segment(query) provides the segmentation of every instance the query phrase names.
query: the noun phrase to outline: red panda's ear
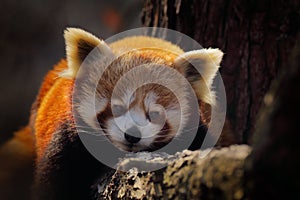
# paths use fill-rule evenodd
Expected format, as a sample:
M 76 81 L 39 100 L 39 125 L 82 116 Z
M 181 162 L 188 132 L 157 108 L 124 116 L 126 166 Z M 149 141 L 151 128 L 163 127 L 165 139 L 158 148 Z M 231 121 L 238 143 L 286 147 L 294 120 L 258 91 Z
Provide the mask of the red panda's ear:
M 77 73 L 80 66 L 86 57 L 93 49 L 97 47 L 101 54 L 107 55 L 111 55 L 112 52 L 109 46 L 102 40 L 91 34 L 81 29 L 77 28 L 67 28 L 64 32 L 65 43 L 66 49 L 66 54 L 68 66 L 68 69 L 62 73 L 61 74 L 62 76 L 71 78 L 75 77 Z
M 198 97 L 203 101 L 210 104 L 214 104 L 214 98 L 211 93 L 210 88 L 213 82 L 213 80 L 220 66 L 221 61 L 223 56 L 223 52 L 218 49 L 214 49 L 208 48 L 210 49 L 204 49 L 187 52 L 179 56 L 175 60 L 175 65 L 181 67 L 185 73 L 186 77 L 192 85 Z

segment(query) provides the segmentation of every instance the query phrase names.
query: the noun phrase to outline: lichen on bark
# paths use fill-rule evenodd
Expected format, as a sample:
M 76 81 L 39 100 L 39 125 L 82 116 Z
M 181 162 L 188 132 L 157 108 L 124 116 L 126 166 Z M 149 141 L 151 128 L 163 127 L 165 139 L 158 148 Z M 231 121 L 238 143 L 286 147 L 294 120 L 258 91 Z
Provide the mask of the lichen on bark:
M 246 145 L 234 145 L 229 147 L 220 149 L 215 149 L 202 151 L 190 151 L 186 150 L 174 156 L 178 159 L 171 158 L 167 160 L 168 166 L 159 170 L 150 172 L 143 172 L 134 167 L 127 172 L 117 171 L 113 174 L 109 183 L 98 192 L 98 199 L 182 199 L 196 199 L 200 198 L 209 199 L 214 199 L 218 197 L 222 199 L 240 199 L 244 196 L 243 181 L 243 171 L 245 158 L 249 155 L 251 148 Z M 125 162 L 121 162 L 118 168 L 122 168 Z

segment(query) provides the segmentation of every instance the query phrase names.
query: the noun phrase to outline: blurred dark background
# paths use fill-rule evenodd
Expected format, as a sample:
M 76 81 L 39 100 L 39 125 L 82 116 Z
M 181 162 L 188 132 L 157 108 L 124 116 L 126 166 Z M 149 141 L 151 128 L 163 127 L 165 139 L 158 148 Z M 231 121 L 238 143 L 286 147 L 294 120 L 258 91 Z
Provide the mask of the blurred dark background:
M 21 1 L 13 0 L 1 0 L 0 5 L 0 25 L 1 29 L 0 34 L 0 47 L 1 71 L 0 88 L 1 93 L 0 104 L 0 143 L 2 143 L 12 135 L 14 131 L 27 124 L 29 117 L 31 105 L 34 100 L 44 76 L 59 60 L 65 56 L 63 32 L 66 27 L 80 27 L 104 39 L 114 34 L 124 30 L 141 26 L 140 15 L 142 8 L 143 1 L 139 0 L 112 0 L 108 1 L 102 0 L 91 0 L 87 1 L 79 0 L 48 0 L 44 1 L 36 0 L 25 0 Z

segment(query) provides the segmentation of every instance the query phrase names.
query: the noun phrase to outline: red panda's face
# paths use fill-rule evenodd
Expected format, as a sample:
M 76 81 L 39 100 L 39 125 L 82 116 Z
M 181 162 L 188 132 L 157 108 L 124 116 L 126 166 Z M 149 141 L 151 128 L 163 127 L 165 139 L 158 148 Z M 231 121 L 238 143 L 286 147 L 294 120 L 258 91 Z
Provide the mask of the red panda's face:
M 120 57 L 109 66 L 103 74 L 98 84 L 97 91 L 99 102 L 105 102 L 105 109 L 103 105 L 97 113 L 97 119 L 101 128 L 110 141 L 122 150 L 134 152 L 146 150 L 151 151 L 158 149 L 169 143 L 177 135 L 181 121 L 181 109 L 178 98 L 171 89 L 159 83 L 151 83 L 156 81 L 165 82 L 170 85 L 173 85 L 183 91 L 179 94 L 184 98 L 184 84 L 173 73 L 179 73 L 175 68 L 171 73 L 167 70 L 173 66 L 168 65 L 162 58 L 145 58 L 145 55 L 140 52 L 130 52 Z M 162 72 L 156 73 L 157 69 L 153 66 L 159 64 Z M 148 83 L 142 82 L 147 79 L 151 80 Z
M 135 92 L 130 98 L 129 105 L 120 99 L 112 99 L 110 104 L 108 104 L 105 110 L 97 115 L 97 118 L 103 131 L 114 144 L 124 150 L 135 152 L 145 150 L 154 150 L 163 146 L 169 142 L 177 133 L 178 125 L 180 122 L 180 107 L 175 97 L 174 98 L 171 94 L 169 98 L 162 98 L 158 87 L 156 91 L 147 90 L 146 88 L 142 88 Z
M 168 89 L 156 84 L 149 84 L 138 89 L 128 98 L 129 102 L 125 102 L 127 97 L 121 96 L 117 99 L 111 99 L 111 104 L 108 104 L 106 108 L 102 112 L 98 113 L 97 118 L 100 125 L 104 132 L 112 142 L 114 144 L 123 150 L 135 152 L 145 150 L 152 151 L 160 148 L 173 139 L 178 131 L 181 118 L 180 106 L 176 97 Z
M 204 49 L 185 52 L 175 45 L 164 40 L 145 36 L 130 37 L 119 40 L 108 45 L 102 40 L 82 30 L 72 28 L 65 31 L 66 46 L 68 69 L 60 74 L 64 77 L 76 79 L 76 85 L 78 89 L 72 96 L 74 113 L 79 115 L 80 122 L 84 121 L 92 131 L 98 132 L 99 125 L 111 142 L 123 150 L 135 152 L 145 150 L 152 151 L 160 148 L 167 144 L 183 130 L 187 124 L 192 110 L 198 112 L 198 108 L 189 104 L 192 95 L 187 88 L 191 87 L 198 99 L 195 103 L 202 102 L 213 105 L 215 98 L 211 95 L 210 87 L 218 70 L 223 54 L 219 49 Z

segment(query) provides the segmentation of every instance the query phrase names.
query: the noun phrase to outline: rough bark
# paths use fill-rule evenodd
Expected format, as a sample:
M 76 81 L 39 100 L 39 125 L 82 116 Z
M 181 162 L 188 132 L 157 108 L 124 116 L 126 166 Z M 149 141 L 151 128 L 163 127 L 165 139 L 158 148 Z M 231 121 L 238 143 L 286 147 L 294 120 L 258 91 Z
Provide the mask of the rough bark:
M 223 148 L 219 150 L 213 150 L 206 156 L 206 152 L 194 151 L 185 151 L 176 155 L 177 159 L 173 162 L 174 158 L 164 161 L 169 164 L 166 168 L 153 172 L 141 172 L 136 168 L 132 168 L 127 172 L 122 172 L 118 171 L 110 177 L 106 177 L 106 182 L 102 178 L 98 193 L 98 199 L 186 199 L 240 199 L 244 196 L 243 179 L 244 174 L 243 171 L 244 161 L 250 151 L 250 147 L 245 145 L 233 146 L 227 148 Z M 129 159 L 120 163 L 119 168 L 126 169 L 128 164 L 133 161 Z M 157 158 L 147 162 L 157 163 Z M 142 164 L 145 161 L 141 158 L 139 160 Z
M 143 12 L 143 22 L 145 26 L 155 26 L 164 27 L 177 30 L 188 35 L 196 40 L 204 47 L 217 47 L 226 53 L 222 63 L 221 74 L 223 78 L 227 94 L 228 110 L 228 116 L 232 124 L 236 136 L 240 142 L 249 143 L 254 127 L 258 112 L 265 94 L 269 88 L 271 82 L 277 74 L 280 69 L 286 67 L 287 60 L 291 50 L 294 46 L 296 36 L 299 30 L 300 24 L 299 15 L 300 1 L 296 0 L 261 0 L 226 0 L 222 1 L 214 0 L 210 1 L 204 0 L 146 0 Z
M 247 161 L 246 175 L 249 196 L 253 199 L 299 199 L 299 191 L 300 185 L 299 176 L 300 162 L 299 160 L 300 148 L 299 144 L 300 138 L 299 130 L 300 96 L 299 90 L 300 86 L 300 33 L 299 35 L 295 50 L 294 50 L 287 70 L 282 70 L 282 75 L 279 80 L 276 80 L 272 86 L 271 91 L 265 96 L 264 101 L 265 107 L 261 110 L 257 126 L 257 130 L 254 136 L 254 143 L 253 152 Z

